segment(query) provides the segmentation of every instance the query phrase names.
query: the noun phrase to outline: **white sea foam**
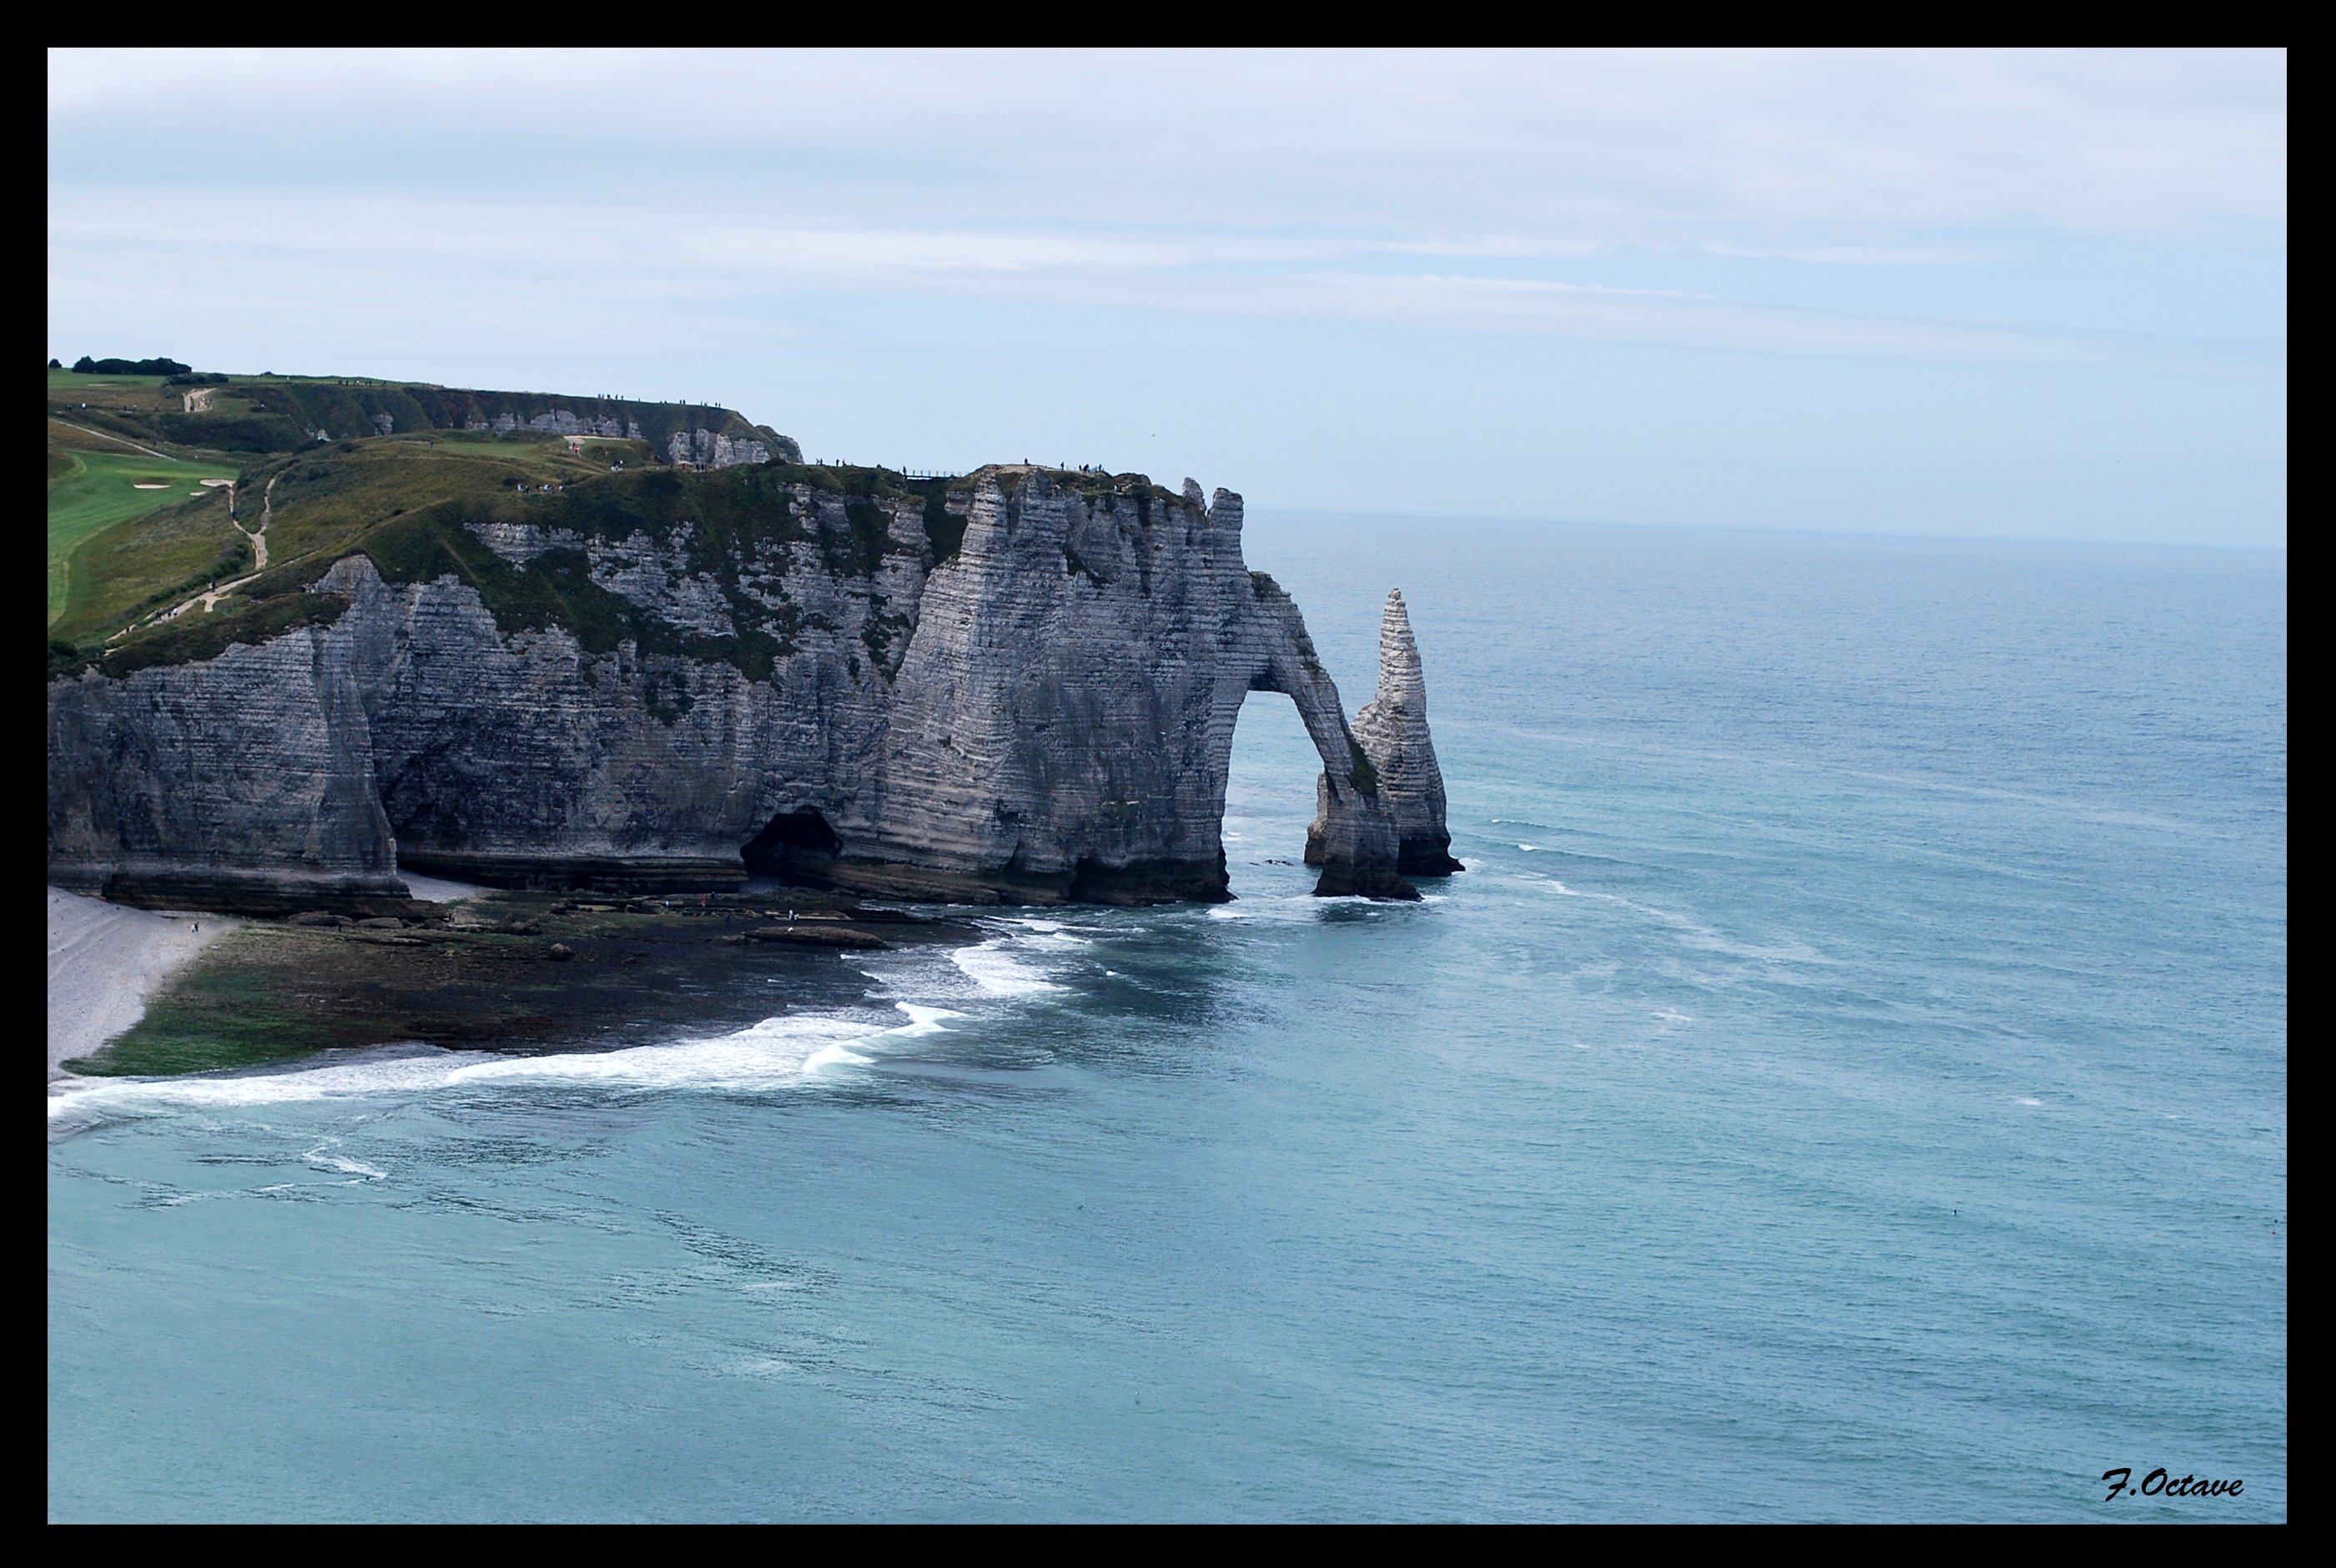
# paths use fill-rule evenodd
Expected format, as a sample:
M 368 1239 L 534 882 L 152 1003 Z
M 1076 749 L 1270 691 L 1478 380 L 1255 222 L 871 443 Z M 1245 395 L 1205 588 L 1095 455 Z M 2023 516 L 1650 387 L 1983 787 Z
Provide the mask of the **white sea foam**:
M 1732 940 L 1709 925 L 1682 915 L 1610 893 L 1571 889 L 1554 877 L 1538 880 L 1553 895 L 1595 898 L 1647 915 L 1672 928 L 1688 946 L 1733 958 L 1761 963 L 1833 964 L 1838 963 L 1815 947 L 1786 934 L 1783 942 L 1767 944 Z
M 868 1065 L 873 1059 L 854 1052 L 839 1043 L 832 1043 L 814 1051 L 803 1060 L 799 1072 L 808 1074 L 822 1067 L 841 1065 Z
M 755 1089 L 784 1086 L 822 1067 L 870 1060 L 848 1048 L 888 1031 L 866 1019 L 816 1015 L 780 1015 L 725 1035 L 594 1053 L 567 1053 L 523 1058 L 503 1057 L 456 1069 L 447 1075 L 451 1086 L 520 1080 L 596 1083 L 640 1088 Z
M 321 1100 L 378 1094 L 424 1091 L 446 1084 L 455 1065 L 469 1059 L 462 1053 L 423 1048 L 420 1053 L 370 1057 L 361 1061 L 288 1070 L 224 1077 L 160 1079 L 92 1079 L 50 1098 L 49 1116 L 54 1118 L 172 1108 L 208 1108 Z
M 204 1109 L 418 1095 L 532 1083 L 599 1084 L 616 1088 L 728 1090 L 773 1089 L 794 1084 L 827 1067 L 867 1064 L 885 1040 L 941 1033 L 944 1021 L 962 1015 L 946 1008 L 895 1003 L 907 1023 L 889 1025 L 881 1018 L 783 1014 L 727 1034 L 613 1050 L 522 1057 L 409 1047 L 331 1065 L 215 1078 L 83 1080 L 48 1100 L 52 1125 L 60 1132 L 109 1118 L 177 1109 Z M 387 1172 L 328 1152 L 322 1144 L 303 1157 L 313 1166 L 368 1180 L 386 1179 Z
M 973 947 L 955 950 L 951 954 L 954 963 L 985 993 L 997 996 L 1012 996 L 1059 991 L 1064 988 L 1046 978 L 1044 972 L 1006 950 L 1012 938 L 985 942 Z
M 1521 843 L 1516 847 L 1523 852 L 1534 852 L 1538 847 L 1529 843 Z
M 383 1180 L 387 1178 L 387 1173 L 365 1163 L 326 1153 L 323 1145 L 305 1152 L 303 1157 L 307 1163 L 319 1168 L 335 1170 L 370 1180 Z
M 1294 924 L 1310 922 L 1320 917 L 1326 908 L 1336 907 L 1328 901 L 1315 898 L 1309 892 L 1271 898 L 1254 895 L 1245 897 L 1238 906 L 1215 905 L 1211 907 L 1208 917 L 1212 919 L 1239 920 Z
M 2040 1107 L 2042 1103 L 2040 1099 L 2033 1098 L 2020 1098 L 2014 1102 L 2026 1107 Z
M 776 1357 L 763 1357 L 741 1360 L 732 1364 L 729 1370 L 735 1375 L 763 1378 L 787 1376 L 796 1371 L 794 1364 Z

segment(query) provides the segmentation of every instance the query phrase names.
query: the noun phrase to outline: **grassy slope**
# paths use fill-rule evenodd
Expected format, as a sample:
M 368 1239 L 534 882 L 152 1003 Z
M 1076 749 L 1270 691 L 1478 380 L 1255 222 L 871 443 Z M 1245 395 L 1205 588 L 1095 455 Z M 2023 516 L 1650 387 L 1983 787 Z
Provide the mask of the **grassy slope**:
M 249 549 L 229 519 L 226 492 L 222 487 L 102 528 L 73 550 L 64 607 L 50 626 L 50 638 L 77 644 L 92 644 L 138 616 L 164 607 L 200 589 L 214 577 L 230 576 L 248 564 Z
M 773 464 L 699 472 L 657 466 L 644 443 L 593 442 L 579 456 L 558 436 L 439 433 L 319 444 L 299 453 L 254 460 L 238 488 L 248 525 L 270 493 L 269 569 L 211 611 L 136 631 L 104 659 L 107 673 L 214 656 L 226 645 L 331 616 L 340 601 L 304 592 L 337 559 L 362 551 L 391 582 L 427 581 L 450 573 L 477 589 L 505 631 L 560 624 L 597 653 L 629 640 L 643 649 L 733 663 L 756 679 L 792 650 L 799 623 L 792 605 L 764 605 L 736 580 L 754 541 L 808 540 L 795 493 L 803 486 L 843 498 L 847 528 L 816 537 L 822 564 L 846 576 L 872 576 L 892 547 L 879 498 L 918 502 L 936 561 L 955 555 L 965 521 L 948 508 L 948 493 L 971 481 L 908 480 L 886 470 Z M 217 569 L 215 553 L 238 542 L 226 520 L 223 491 L 97 532 L 75 555 L 73 593 L 51 634 L 92 653 L 113 633 L 195 593 Z M 521 521 L 588 538 L 619 538 L 641 530 L 664 538 L 686 523 L 693 566 L 724 587 L 738 634 L 716 639 L 684 632 L 592 583 L 582 550 L 554 549 L 523 570 L 505 563 L 478 539 L 473 524 Z M 1153 508 L 1173 498 L 1139 476 L 1060 475 L 1058 483 L 1134 499 L 1148 523 Z M 905 621 L 880 608 L 869 652 L 882 666 L 896 660 Z
M 48 387 L 53 391 L 60 389 L 115 388 L 160 389 L 165 378 L 159 375 L 108 375 L 79 373 L 66 369 L 51 369 L 46 372 Z M 234 375 L 231 383 L 249 382 L 259 387 L 276 383 L 295 384 L 386 386 L 404 384 L 378 378 L 273 375 Z
M 235 478 L 237 466 L 216 460 L 162 461 L 126 450 L 70 450 L 54 443 L 50 449 L 50 477 L 47 494 L 48 547 L 47 620 L 54 631 L 69 605 L 70 558 L 82 545 L 108 528 L 189 499 L 203 478 Z M 209 559 L 232 540 L 211 529 Z M 166 481 L 167 489 L 140 489 L 137 484 Z
M 159 389 L 164 378 L 159 375 L 140 376 L 129 375 L 100 375 L 83 374 L 63 369 L 49 369 L 47 373 L 47 385 L 51 392 L 62 394 L 63 391 L 111 388 L 138 388 Z
M 318 445 L 312 433 L 320 427 L 336 440 L 372 437 L 377 414 L 389 416 L 397 434 L 460 431 L 466 423 L 511 415 L 523 424 L 539 414 L 565 410 L 583 420 L 609 419 L 638 423 L 645 438 L 660 449 L 674 432 L 704 428 L 737 438 L 767 440 L 780 457 L 794 455 L 787 438 L 758 429 L 735 411 L 698 406 L 551 394 L 450 388 L 355 377 L 234 376 L 223 383 L 173 387 L 160 377 L 82 375 L 54 370 L 49 373 L 48 411 L 57 418 L 160 448 L 287 454 Z M 203 406 L 189 409 L 190 393 Z
M 910 481 L 886 470 L 830 469 L 784 462 L 713 471 L 675 470 L 658 462 L 655 442 L 589 439 L 579 454 L 561 436 L 399 428 L 394 436 L 302 442 L 297 450 L 236 452 L 169 443 L 161 430 L 187 431 L 183 389 L 159 385 L 159 378 L 90 377 L 51 372 L 51 414 L 156 441 L 185 460 L 162 463 L 50 424 L 52 505 L 51 675 L 67 673 L 104 650 L 107 673 L 214 656 L 224 647 L 336 615 L 342 600 L 305 592 L 335 560 L 363 550 L 391 581 L 425 580 L 450 572 L 477 589 L 505 629 L 561 624 L 596 652 L 628 640 L 647 650 L 729 661 L 759 678 L 792 647 L 798 623 L 792 605 L 764 605 L 735 579 L 751 540 L 806 539 L 794 490 L 805 485 L 845 498 L 848 528 L 817 540 L 827 567 L 851 575 L 873 574 L 891 545 L 878 498 L 919 501 L 936 560 L 954 556 L 965 527 L 947 496 L 972 480 Z M 521 570 L 487 551 L 470 526 L 490 520 L 530 521 L 587 537 L 618 537 L 643 529 L 662 537 L 688 522 L 696 570 L 711 573 L 727 592 L 738 634 L 709 639 L 671 625 L 591 583 L 581 550 L 555 550 Z M 248 566 L 248 548 L 229 520 L 225 489 L 135 490 L 148 472 L 186 479 L 237 474 L 246 523 L 258 523 L 268 481 L 274 479 L 268 570 L 211 610 L 154 624 L 151 615 Z M 588 411 L 594 401 L 370 382 L 437 418 L 553 402 Z M 255 416 L 286 421 L 286 382 L 241 378 L 211 391 L 213 419 Z M 1060 475 L 1057 483 L 1133 497 L 1144 515 L 1168 494 L 1134 476 Z M 879 607 L 868 650 L 881 665 L 897 658 L 905 619 Z M 664 421 L 699 414 L 675 406 L 600 403 L 601 409 Z M 368 383 L 317 378 L 331 397 Z
M 374 526 L 407 511 L 475 490 L 490 493 L 515 478 L 530 484 L 569 481 L 607 470 L 607 464 L 567 458 L 563 441 L 554 455 L 542 440 L 462 442 L 376 439 L 321 449 L 317 455 L 257 460 L 247 469 L 240 497 L 247 527 L 258 523 L 268 480 L 277 479 L 268 539 L 271 570 L 253 587 L 256 596 L 299 591 Z M 210 579 L 222 553 L 240 546 L 221 488 L 198 499 L 179 492 L 128 492 L 173 503 L 90 531 L 71 556 L 71 579 L 63 610 L 53 614 L 51 636 L 85 647 L 98 644 L 123 625 L 191 594 Z M 188 644 L 188 657 L 217 639 L 198 634 L 252 606 L 240 595 L 207 615 L 130 641 L 159 637 Z M 71 454 L 83 463 L 114 460 L 83 450 Z M 132 463 L 172 468 L 125 453 Z M 204 472 L 235 472 L 231 460 Z
M 803 484 L 843 495 L 849 527 L 818 540 L 827 566 L 857 576 L 875 573 L 891 546 L 885 514 L 862 498 L 917 498 L 930 515 L 943 508 L 940 481 L 907 482 L 890 473 L 772 465 L 697 472 L 654 466 L 642 444 L 630 448 L 624 473 L 610 472 L 614 444 L 596 443 L 579 458 L 556 436 L 450 438 L 443 433 L 335 443 L 247 469 L 239 489 L 248 510 L 273 478 L 269 569 L 209 612 L 148 626 L 110 646 L 102 668 L 118 676 L 149 665 L 213 657 L 230 642 L 256 642 L 294 625 L 329 620 L 344 601 L 304 591 L 336 560 L 361 551 L 393 582 L 429 581 L 450 573 L 476 589 L 505 631 L 560 624 L 596 653 L 629 640 L 643 650 L 728 662 L 760 679 L 790 650 L 799 624 L 792 605 L 771 608 L 742 591 L 737 574 L 754 540 L 807 540 L 794 488 Z M 526 522 L 589 537 L 669 535 L 686 523 L 693 566 L 715 576 L 728 596 L 738 634 L 714 638 L 686 631 L 594 584 L 581 549 L 553 549 L 522 571 L 503 561 L 480 541 L 470 525 L 491 521 Z M 78 599 L 56 634 L 90 651 L 115 628 L 177 597 L 200 547 L 195 534 L 205 502 L 189 502 L 184 515 L 167 515 L 108 530 L 83 549 L 106 593 Z M 906 617 L 881 613 L 868 648 L 880 665 L 897 661 Z

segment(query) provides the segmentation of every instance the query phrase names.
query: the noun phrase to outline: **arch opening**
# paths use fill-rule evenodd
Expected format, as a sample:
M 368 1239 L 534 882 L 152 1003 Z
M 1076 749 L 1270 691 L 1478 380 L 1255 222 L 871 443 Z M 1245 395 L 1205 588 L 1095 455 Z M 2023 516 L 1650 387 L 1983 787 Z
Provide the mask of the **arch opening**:
M 1303 835 L 1300 864 L 1318 866 L 1322 874 L 1313 888 L 1318 896 L 1350 895 L 1410 900 L 1419 898 L 1418 891 L 1397 873 L 1397 829 L 1374 766 L 1346 719 L 1335 686 L 1300 632 L 1292 638 L 1296 657 L 1278 660 L 1250 680 L 1249 692 L 1279 692 L 1290 697 L 1314 760 L 1311 769 L 1296 754 L 1280 770 L 1310 775 L 1297 794 L 1299 802 L 1311 795 L 1314 810 Z
M 1219 800 L 1221 837 L 1231 895 L 1278 896 L 1310 889 L 1315 878 L 1304 857 L 1320 808 L 1317 790 L 1322 767 L 1318 746 L 1295 700 L 1284 692 L 1260 684 L 1242 692 L 1225 741 L 1224 788 Z

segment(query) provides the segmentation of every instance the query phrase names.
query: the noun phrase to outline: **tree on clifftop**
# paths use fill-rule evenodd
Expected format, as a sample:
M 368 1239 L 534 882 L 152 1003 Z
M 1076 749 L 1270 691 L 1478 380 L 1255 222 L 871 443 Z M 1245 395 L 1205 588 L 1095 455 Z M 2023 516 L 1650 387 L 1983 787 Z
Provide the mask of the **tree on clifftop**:
M 192 367 L 180 362 L 161 357 L 135 361 L 115 358 L 94 360 L 85 354 L 72 366 L 75 373 L 157 375 L 187 374 Z

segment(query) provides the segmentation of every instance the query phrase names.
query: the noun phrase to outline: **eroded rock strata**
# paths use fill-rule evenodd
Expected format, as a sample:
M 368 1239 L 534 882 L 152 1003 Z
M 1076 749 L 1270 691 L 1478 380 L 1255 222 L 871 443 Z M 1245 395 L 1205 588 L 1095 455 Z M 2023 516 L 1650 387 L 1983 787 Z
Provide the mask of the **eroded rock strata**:
M 1377 773 L 1380 791 L 1394 816 L 1398 834 L 1398 868 L 1404 876 L 1447 876 L 1464 868 L 1450 853 L 1444 785 L 1427 722 L 1426 690 L 1422 664 L 1400 590 L 1390 590 L 1384 610 L 1380 635 L 1380 672 L 1376 697 L 1357 714 L 1353 730 Z
M 50 684 L 49 850 L 53 880 L 153 900 L 332 902 L 398 895 L 399 866 L 506 886 L 718 888 L 757 870 L 870 895 L 987 902 L 1216 900 L 1228 896 L 1221 825 L 1234 722 L 1251 691 L 1289 694 L 1324 761 L 1313 847 L 1322 893 L 1416 897 L 1401 871 L 1450 869 L 1416 648 L 1392 599 L 1379 699 L 1351 729 L 1293 602 L 1242 560 L 1241 498 L 1046 469 L 992 469 L 930 496 L 848 496 L 808 483 L 738 492 L 736 471 L 657 478 L 677 501 L 643 514 L 512 501 L 493 516 L 444 509 L 402 518 L 319 572 L 307 591 L 342 607 L 266 641 L 112 675 L 95 667 Z M 574 615 L 536 614 L 530 593 L 554 586 Z

